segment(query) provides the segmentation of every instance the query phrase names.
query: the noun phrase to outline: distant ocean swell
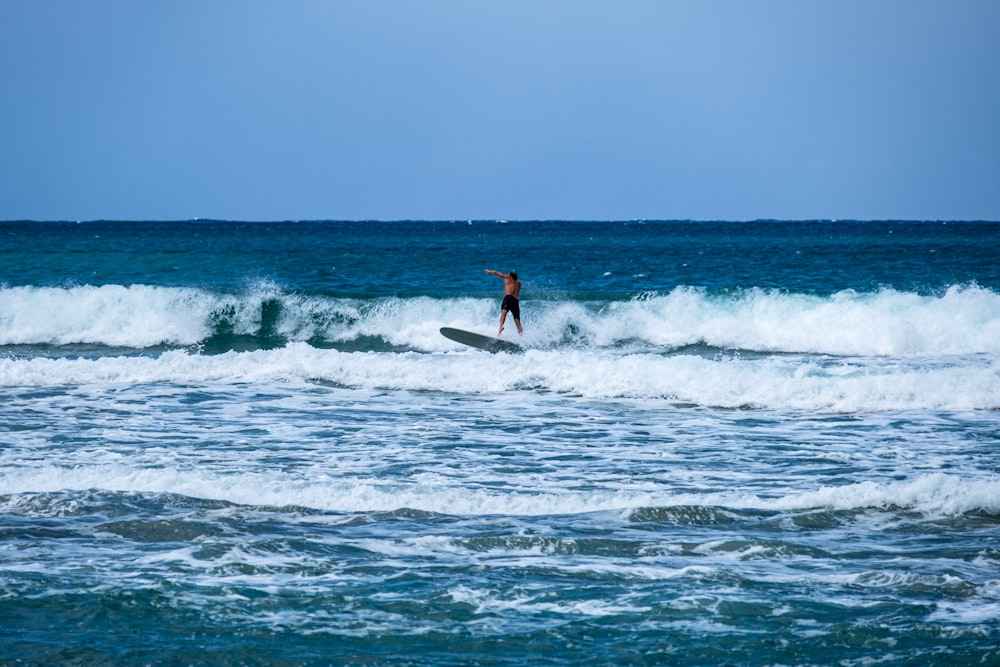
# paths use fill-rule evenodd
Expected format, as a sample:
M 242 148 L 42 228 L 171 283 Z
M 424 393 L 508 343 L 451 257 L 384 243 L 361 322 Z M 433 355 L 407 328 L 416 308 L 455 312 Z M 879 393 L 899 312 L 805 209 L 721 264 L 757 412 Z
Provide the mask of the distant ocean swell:
M 887 289 L 870 293 L 846 291 L 820 296 L 756 288 L 713 293 L 700 288 L 680 287 L 666 293 L 649 293 L 627 300 L 525 300 L 526 344 L 541 349 L 623 349 L 627 351 L 670 351 L 692 346 L 770 353 L 805 353 L 826 355 L 895 357 L 1000 354 L 1000 293 L 974 285 L 950 287 L 933 296 Z M 356 299 L 286 291 L 265 281 L 241 291 L 226 292 L 195 288 L 130 285 L 0 288 L 0 346 L 70 346 L 83 344 L 140 350 L 160 346 L 187 347 L 214 342 L 207 351 L 278 347 L 296 341 L 322 346 L 354 343 L 348 350 L 402 351 L 441 352 L 458 348 L 438 335 L 437 329 L 444 325 L 489 332 L 496 328 L 497 300 L 469 297 L 443 299 L 427 297 Z

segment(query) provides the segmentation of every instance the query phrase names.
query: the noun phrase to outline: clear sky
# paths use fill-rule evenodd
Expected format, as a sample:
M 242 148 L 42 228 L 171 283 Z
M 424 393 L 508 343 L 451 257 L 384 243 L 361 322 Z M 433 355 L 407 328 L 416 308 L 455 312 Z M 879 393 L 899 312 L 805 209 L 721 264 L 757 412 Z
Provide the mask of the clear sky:
M 86 0 L 0 0 L 0 219 L 583 219 L 1000 219 L 1000 0 Z

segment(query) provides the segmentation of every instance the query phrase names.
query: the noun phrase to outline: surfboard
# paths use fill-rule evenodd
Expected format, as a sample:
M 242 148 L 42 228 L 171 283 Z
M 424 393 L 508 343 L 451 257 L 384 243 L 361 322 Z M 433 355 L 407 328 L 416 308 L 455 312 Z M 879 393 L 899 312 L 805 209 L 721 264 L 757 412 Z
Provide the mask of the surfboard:
M 519 344 L 484 335 L 448 327 L 442 327 L 439 332 L 448 339 L 473 347 L 493 353 L 502 352 L 507 352 L 514 353 L 523 352 L 524 348 Z

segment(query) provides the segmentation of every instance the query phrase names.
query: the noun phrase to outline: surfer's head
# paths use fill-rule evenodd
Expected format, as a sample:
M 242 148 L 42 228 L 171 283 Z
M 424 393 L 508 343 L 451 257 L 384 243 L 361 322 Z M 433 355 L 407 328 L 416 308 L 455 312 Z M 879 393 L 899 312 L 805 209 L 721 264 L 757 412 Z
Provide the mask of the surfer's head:
M 516 271 L 512 271 L 509 273 L 510 277 L 514 280 L 517 280 L 518 276 Z

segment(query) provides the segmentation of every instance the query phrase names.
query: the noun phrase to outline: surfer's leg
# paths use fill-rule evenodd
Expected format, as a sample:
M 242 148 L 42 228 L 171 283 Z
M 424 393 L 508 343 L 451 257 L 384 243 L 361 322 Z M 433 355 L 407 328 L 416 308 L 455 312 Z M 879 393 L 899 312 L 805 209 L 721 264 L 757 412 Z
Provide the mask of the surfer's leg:
M 501 311 L 500 322 L 499 330 L 498 335 L 502 333 L 504 329 L 504 325 L 508 310 L 505 309 Z
M 519 335 L 523 333 L 523 331 L 520 319 L 520 309 L 518 300 L 512 297 L 510 306 L 509 311 L 513 317 L 515 323 L 518 331 Z

